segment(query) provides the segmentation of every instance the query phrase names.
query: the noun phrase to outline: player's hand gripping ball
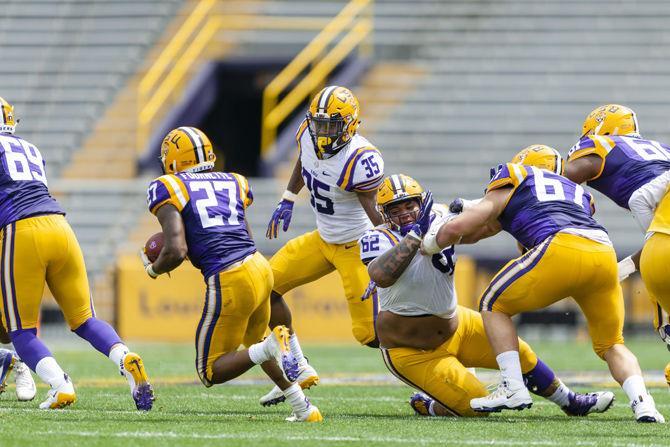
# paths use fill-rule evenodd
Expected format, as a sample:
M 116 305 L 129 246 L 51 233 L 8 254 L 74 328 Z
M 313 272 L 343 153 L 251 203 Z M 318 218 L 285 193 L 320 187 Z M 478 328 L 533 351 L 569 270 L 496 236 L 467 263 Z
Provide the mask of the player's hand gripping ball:
M 159 255 L 163 247 L 163 233 L 159 232 L 151 236 L 147 241 L 144 248 L 144 252 L 146 256 L 151 263 L 155 262 Z

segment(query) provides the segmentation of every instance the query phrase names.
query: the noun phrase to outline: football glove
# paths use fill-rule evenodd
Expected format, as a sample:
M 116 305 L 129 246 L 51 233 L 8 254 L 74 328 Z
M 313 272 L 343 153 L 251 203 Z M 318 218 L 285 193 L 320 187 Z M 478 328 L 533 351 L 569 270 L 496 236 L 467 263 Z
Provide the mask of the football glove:
M 372 297 L 376 291 L 377 286 L 375 282 L 372 280 L 370 280 L 369 284 L 364 292 L 361 297 L 361 301 L 364 301 Z
M 459 198 L 457 198 L 450 203 L 448 208 L 451 213 L 458 214 L 462 212 L 464 208 L 464 203 L 463 199 Z
M 490 180 L 492 180 L 498 173 L 498 172 L 502 170 L 504 166 L 503 164 L 498 164 L 498 166 L 496 167 L 490 167 Z
M 432 192 L 427 191 L 422 201 L 422 204 L 416 221 L 408 234 L 416 238 L 421 240 L 426 233 L 427 233 L 431 223 L 431 214 L 433 203 Z
M 278 238 L 278 230 L 281 220 L 283 224 L 282 228 L 285 233 L 288 230 L 292 215 L 294 202 L 285 198 L 280 201 L 273 214 L 267 228 L 266 235 L 268 239 Z

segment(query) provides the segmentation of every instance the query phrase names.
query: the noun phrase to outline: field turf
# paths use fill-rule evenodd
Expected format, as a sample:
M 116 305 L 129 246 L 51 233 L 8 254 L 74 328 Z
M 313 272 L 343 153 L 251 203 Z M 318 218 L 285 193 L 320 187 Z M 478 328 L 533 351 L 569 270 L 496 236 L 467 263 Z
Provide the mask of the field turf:
M 153 411 L 143 414 L 135 411 L 124 379 L 118 376 L 108 360 L 79 344 L 62 343 L 53 352 L 75 381 L 79 401 L 68 410 L 43 412 L 36 408 L 47 388 L 41 384 L 34 402 L 22 403 L 16 402 L 10 377 L 8 389 L 0 398 L 1 446 L 200 446 L 218 445 L 235 446 L 375 446 L 414 445 L 467 446 L 486 445 L 521 446 L 613 446 L 670 446 L 670 427 L 635 423 L 625 397 L 604 375 L 588 375 L 589 370 L 605 372 L 605 365 L 594 356 L 588 344 L 545 342 L 533 344 L 539 355 L 559 372 L 579 383 L 579 390 L 607 387 L 616 391 L 617 401 L 609 413 L 581 418 L 568 418 L 554 405 L 537 397 L 532 409 L 521 412 L 508 412 L 477 420 L 469 419 L 424 418 L 415 416 L 407 404 L 411 390 L 386 373 L 378 351 L 354 346 L 308 346 L 304 349 L 324 379 L 322 384 L 307 393 L 321 409 L 326 421 L 320 424 L 290 424 L 283 420 L 290 413 L 287 405 L 263 408 L 256 402 L 269 388 L 256 368 L 236 383 L 205 388 L 197 380 L 193 366 L 193 349 L 191 345 L 140 344 L 134 347 L 143 355 L 158 397 Z M 670 392 L 659 383 L 659 372 L 670 357 L 657 340 L 639 340 L 630 344 L 645 369 L 654 372 L 656 387 L 652 391 L 661 412 L 670 417 Z

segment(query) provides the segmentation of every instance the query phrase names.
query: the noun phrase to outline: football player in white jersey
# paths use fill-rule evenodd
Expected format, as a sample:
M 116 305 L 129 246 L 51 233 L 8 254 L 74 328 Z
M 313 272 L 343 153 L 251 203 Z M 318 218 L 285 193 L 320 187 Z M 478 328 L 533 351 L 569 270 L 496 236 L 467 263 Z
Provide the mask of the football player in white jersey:
M 305 360 L 292 325 L 291 313 L 283 298 L 283 294 L 294 288 L 322 277 L 336 269 L 340 273 L 352 321 L 352 334 L 361 344 L 374 347 L 378 346 L 374 329 L 375 307 L 373 300 L 364 301 L 360 299 L 368 284 L 369 278 L 365 267 L 360 260 L 357 241 L 365 232 L 384 221 L 376 208 L 376 192 L 383 179 L 384 164 L 380 152 L 365 138 L 357 132 L 360 123 L 358 100 L 348 88 L 330 85 L 321 91 L 312 99 L 306 118 L 299 127 L 296 137 L 299 155 L 286 189 L 269 223 L 266 236 L 271 239 L 277 237 L 280 225 L 285 232 L 288 228 L 295 200 L 300 190 L 306 186 L 310 193 L 310 202 L 316 217 L 317 229 L 291 240 L 270 259 L 275 281 L 271 299 L 272 306 L 270 327 L 280 324 L 289 327 L 291 334 L 291 349 L 299 363 L 300 373 L 298 380 L 304 389 L 318 383 L 318 374 Z M 260 399 L 261 405 L 273 405 L 284 400 L 281 391 L 277 387 Z
M 30 401 L 35 397 L 36 391 L 36 386 L 29 369 L 27 365 L 23 363 L 15 352 L 4 348 L 0 348 L 0 395 L 5 391 L 6 381 L 10 372 L 14 370 L 16 388 L 15 390 L 18 401 Z M 11 342 L 10 338 L 1 322 L 0 323 L 0 344 L 8 344 Z
M 431 194 L 424 192 L 420 184 L 410 177 L 401 174 L 388 176 L 379 189 L 378 204 L 386 223 L 366 232 L 360 240 L 362 262 L 367 263 L 370 276 L 376 284 L 380 309 L 376 325 L 384 360 L 389 370 L 402 381 L 420 391 L 412 396 L 409 403 L 419 415 L 446 416 L 477 416 L 486 414 L 473 411 L 470 406 L 470 398 L 487 395 L 486 387 L 466 368 L 473 367 L 497 369 L 495 355 L 488 342 L 480 313 L 458 305 L 454 281 L 455 258 L 453 245 L 434 255 L 423 255 L 418 252 L 423 237 L 433 222 L 440 223 L 454 216 L 444 205 L 433 205 Z M 577 416 L 607 411 L 615 397 L 611 392 L 580 394 L 572 391 L 542 362 L 525 342 L 519 340 L 525 382 L 529 389 L 555 403 L 568 415 Z

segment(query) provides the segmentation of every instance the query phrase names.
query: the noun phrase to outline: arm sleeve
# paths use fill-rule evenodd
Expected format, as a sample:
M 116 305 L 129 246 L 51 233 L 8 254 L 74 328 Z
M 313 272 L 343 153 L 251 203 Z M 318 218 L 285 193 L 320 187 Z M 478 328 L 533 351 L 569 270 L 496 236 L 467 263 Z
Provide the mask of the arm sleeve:
M 376 190 L 382 182 L 384 177 L 384 162 L 380 152 L 375 148 L 371 146 L 367 146 L 358 149 L 350 156 L 345 165 L 337 184 L 343 189 L 347 191 L 367 192 Z
M 386 230 L 378 230 L 376 229 L 367 231 L 359 240 L 360 254 L 362 262 L 366 265 L 390 249 L 398 243 L 398 239 L 390 232 Z
M 154 180 L 149 186 L 147 192 L 147 197 L 148 207 L 151 213 L 155 215 L 160 207 L 168 203 L 176 207 L 180 213 L 189 201 L 189 194 L 183 182 L 177 177 L 173 175 L 164 175 Z
M 242 174 L 233 173 L 232 174 L 236 181 L 237 181 L 240 193 L 240 199 L 245 209 L 253 203 L 253 193 L 249 184 L 248 180 Z

